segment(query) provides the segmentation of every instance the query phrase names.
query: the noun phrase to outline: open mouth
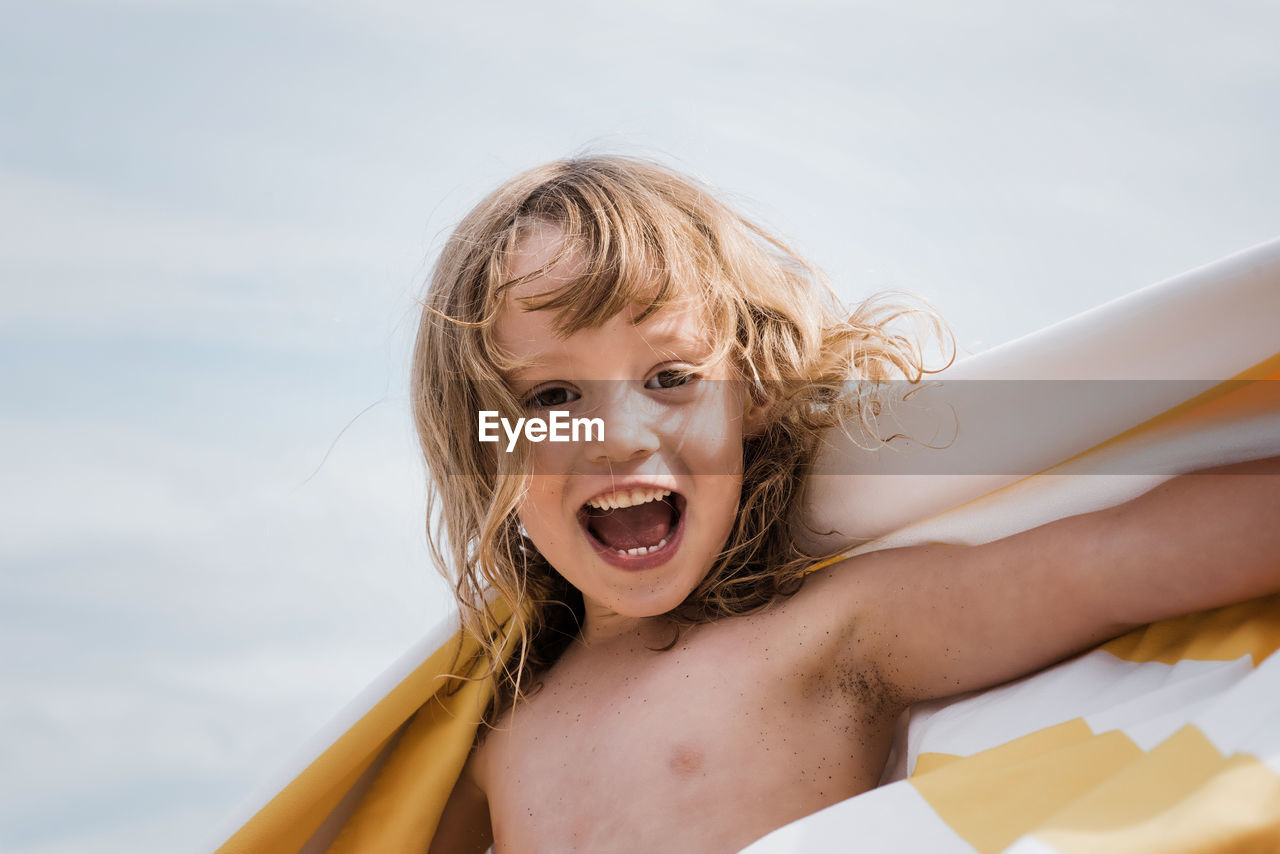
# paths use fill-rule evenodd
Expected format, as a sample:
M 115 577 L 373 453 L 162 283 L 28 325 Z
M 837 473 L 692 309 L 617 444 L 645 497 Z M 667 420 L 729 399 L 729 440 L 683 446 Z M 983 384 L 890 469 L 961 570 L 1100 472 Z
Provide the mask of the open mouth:
M 600 553 L 624 559 L 656 555 L 667 550 L 677 538 L 686 505 L 685 497 L 669 490 L 653 488 L 632 489 L 629 494 L 611 496 L 612 500 L 593 500 L 580 507 L 578 518 L 588 538 Z

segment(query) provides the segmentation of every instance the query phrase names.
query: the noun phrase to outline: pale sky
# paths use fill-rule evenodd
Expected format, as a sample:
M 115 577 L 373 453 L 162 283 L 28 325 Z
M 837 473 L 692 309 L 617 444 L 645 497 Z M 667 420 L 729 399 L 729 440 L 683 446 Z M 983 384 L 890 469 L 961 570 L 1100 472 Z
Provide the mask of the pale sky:
M 849 300 L 891 286 L 932 299 L 970 351 L 993 345 L 1280 233 L 1280 5 L 1260 2 L 686 2 L 397 4 L 342 2 L 98 2 L 7 3 L 0 35 L 0 353 L 0 454 L 5 535 L 0 540 L 0 850 L 24 854 L 205 850 L 223 819 L 368 681 L 448 610 L 422 540 L 423 479 L 404 392 L 417 296 L 445 235 L 471 204 L 515 171 L 586 148 L 658 156 L 710 181 L 811 255 Z

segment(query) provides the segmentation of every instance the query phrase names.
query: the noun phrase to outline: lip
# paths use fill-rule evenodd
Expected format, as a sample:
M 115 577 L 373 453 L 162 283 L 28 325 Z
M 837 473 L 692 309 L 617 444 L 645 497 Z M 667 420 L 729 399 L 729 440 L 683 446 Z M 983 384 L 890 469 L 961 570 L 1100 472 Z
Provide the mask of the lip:
M 668 562 L 676 553 L 681 543 L 687 515 L 687 502 L 681 495 L 673 490 L 679 516 L 675 530 L 670 535 L 666 544 L 660 550 L 642 555 L 631 555 L 619 553 L 595 539 L 587 529 L 584 519 L 580 515 L 579 526 L 582 535 L 588 543 L 605 562 L 617 568 L 627 571 L 642 571 L 658 567 Z

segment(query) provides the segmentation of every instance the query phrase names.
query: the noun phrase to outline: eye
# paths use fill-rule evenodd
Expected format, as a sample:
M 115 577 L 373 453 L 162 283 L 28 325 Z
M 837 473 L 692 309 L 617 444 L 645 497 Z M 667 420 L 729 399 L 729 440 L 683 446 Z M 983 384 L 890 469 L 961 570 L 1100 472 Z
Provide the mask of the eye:
M 536 390 L 524 398 L 522 405 L 526 408 L 551 408 L 564 406 L 580 398 L 578 394 L 563 386 L 547 386 Z
M 672 389 L 681 387 L 697 379 L 697 374 L 681 369 L 667 369 L 657 373 L 646 382 L 645 387 L 651 389 Z

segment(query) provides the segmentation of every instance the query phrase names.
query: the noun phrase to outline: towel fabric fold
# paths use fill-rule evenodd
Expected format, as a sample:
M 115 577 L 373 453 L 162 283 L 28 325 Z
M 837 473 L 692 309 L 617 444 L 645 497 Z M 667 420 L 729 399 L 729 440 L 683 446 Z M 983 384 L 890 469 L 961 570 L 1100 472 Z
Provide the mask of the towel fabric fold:
M 912 708 L 883 786 L 783 827 L 744 849 L 752 854 L 858 849 L 904 852 L 1185 852 L 1227 849 L 1280 850 L 1280 635 L 1280 595 L 1154 624 L 1037 674 L 973 695 Z M 1066 451 L 1056 439 L 1049 459 L 1019 461 L 1038 473 L 992 479 L 887 471 L 882 460 L 867 460 L 872 477 L 830 473 L 815 494 L 825 507 L 876 507 L 857 530 L 837 517 L 822 520 L 846 542 L 871 540 L 850 553 L 922 542 L 986 542 L 1055 519 L 1128 500 L 1174 473 L 1280 453 L 1280 240 L 1272 242 L 1153 287 L 957 365 L 956 378 L 1199 380 L 1192 399 L 1169 401 L 1167 385 L 1152 384 L 1151 401 L 1137 400 L 1105 437 Z M 452 689 L 441 676 L 460 662 L 470 676 L 484 671 L 475 644 L 441 627 L 417 644 L 313 741 L 312 749 L 234 823 L 218 854 L 425 852 L 472 742 L 493 686 L 479 678 Z M 857 471 L 857 449 L 836 447 L 830 471 Z

